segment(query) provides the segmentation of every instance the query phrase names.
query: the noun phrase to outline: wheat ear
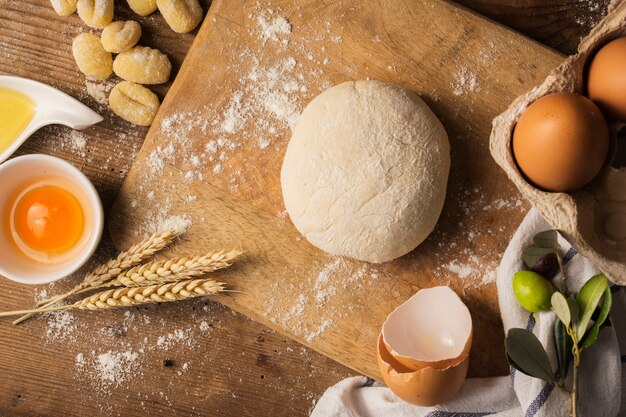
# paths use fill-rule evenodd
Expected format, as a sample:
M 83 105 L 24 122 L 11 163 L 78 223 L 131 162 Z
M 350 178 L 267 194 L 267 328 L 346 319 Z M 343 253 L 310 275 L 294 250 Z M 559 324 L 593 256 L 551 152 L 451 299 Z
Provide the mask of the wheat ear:
M 188 279 L 229 267 L 232 263 L 242 252 L 236 250 L 232 250 L 228 252 L 218 251 L 210 252 L 202 256 L 186 257 L 164 261 L 152 262 L 132 268 L 117 276 L 114 280 L 110 281 L 104 285 L 108 287 L 122 286 L 133 287 L 170 283 Z
M 213 295 L 225 291 L 225 283 L 209 279 L 197 279 L 159 285 L 140 287 L 112 289 L 97 293 L 83 299 L 73 304 L 30 310 L 24 310 L 0 312 L 0 317 L 24 314 L 31 314 L 71 309 L 79 309 L 98 310 L 119 307 L 128 307 L 138 305 L 176 301 L 180 301 L 203 296 Z
M 152 256 L 170 244 L 180 233 L 181 231 L 171 230 L 165 232 L 155 233 L 147 239 L 139 243 L 134 245 L 126 251 L 119 254 L 118 257 L 98 267 L 86 275 L 82 282 L 64 294 L 39 302 L 38 306 L 43 304 L 44 308 L 49 307 L 86 288 L 97 287 L 114 278 L 127 269 L 139 264 L 144 260 Z M 12 322 L 16 325 L 29 318 L 32 315 L 26 315 Z

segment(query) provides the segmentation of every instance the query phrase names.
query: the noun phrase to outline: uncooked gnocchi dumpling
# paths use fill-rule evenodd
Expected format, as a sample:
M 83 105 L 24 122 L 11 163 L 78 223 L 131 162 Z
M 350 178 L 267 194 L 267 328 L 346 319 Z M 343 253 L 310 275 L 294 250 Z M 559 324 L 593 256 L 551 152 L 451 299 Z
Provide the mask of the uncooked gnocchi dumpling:
M 135 83 L 124 81 L 113 87 L 109 96 L 109 104 L 114 113 L 126 120 L 137 125 L 148 126 L 152 123 L 160 104 L 158 97 L 151 91 L 145 87 Z
M 157 8 L 156 0 L 127 0 L 129 7 L 136 13 L 142 16 L 146 16 L 154 12 Z
M 113 73 L 113 61 L 112 54 L 104 49 L 98 36 L 90 33 L 82 33 L 75 38 L 72 45 L 72 52 L 80 71 L 89 77 L 101 80 L 107 79 Z
M 136 46 L 128 50 L 121 53 L 115 58 L 113 65 L 113 71 L 121 78 L 125 80 L 141 84 L 159 84 L 167 82 L 169 78 L 171 70 L 171 64 L 167 56 L 158 50 L 148 47 Z
M 101 36 L 102 45 L 106 51 L 114 53 L 119 53 L 129 49 L 136 45 L 141 35 L 141 27 L 139 23 L 135 21 L 118 21 L 110 24 L 103 29 Z
M 178 33 L 185 33 L 194 29 L 200 22 L 202 20 L 203 12 L 202 8 L 197 0 L 156 0 L 160 12 L 171 29 Z
M 75 12 L 77 7 L 77 0 L 51 0 L 52 7 L 58 15 L 63 16 L 68 16 Z
M 114 0 L 78 0 L 77 9 L 79 17 L 89 26 L 95 28 L 103 28 L 112 22 L 114 11 Z

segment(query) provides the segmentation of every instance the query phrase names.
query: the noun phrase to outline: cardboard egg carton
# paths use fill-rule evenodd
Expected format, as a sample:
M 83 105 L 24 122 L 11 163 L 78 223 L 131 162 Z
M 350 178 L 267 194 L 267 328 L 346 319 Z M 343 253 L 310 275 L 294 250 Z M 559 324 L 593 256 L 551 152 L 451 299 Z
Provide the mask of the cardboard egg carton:
M 607 15 L 580 44 L 578 53 L 568 58 L 545 79 L 544 83 L 516 99 L 506 111 L 494 119 L 490 142 L 492 156 L 520 191 L 554 228 L 558 229 L 578 251 L 589 259 L 616 284 L 626 285 L 626 167 L 616 168 L 607 165 L 593 182 L 582 189 L 569 193 L 546 192 L 536 188 L 523 177 L 514 160 L 511 142 L 512 135 L 516 122 L 530 103 L 547 94 L 564 91 L 585 94 L 585 78 L 587 65 L 598 49 L 613 39 L 626 35 L 626 0 L 619 0 L 613 2 Z M 624 127 L 624 122 L 610 125 L 612 137 L 612 155 L 615 155 L 618 131 Z M 626 138 L 621 137 L 621 147 L 626 146 Z

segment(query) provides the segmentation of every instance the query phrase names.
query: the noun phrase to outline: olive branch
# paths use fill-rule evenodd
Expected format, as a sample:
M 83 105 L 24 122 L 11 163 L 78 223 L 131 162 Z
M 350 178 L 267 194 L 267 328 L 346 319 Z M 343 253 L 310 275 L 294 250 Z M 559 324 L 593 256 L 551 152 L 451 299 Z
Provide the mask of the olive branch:
M 553 310 L 557 317 L 553 331 L 555 349 L 557 353 L 557 371 L 553 370 L 547 353 L 540 341 L 531 331 L 514 327 L 508 331 L 505 342 L 508 362 L 512 367 L 525 374 L 556 385 L 570 396 L 570 416 L 577 417 L 578 370 L 580 365 L 581 352 L 596 343 L 601 328 L 610 324 L 609 318 L 612 302 L 612 297 L 607 277 L 602 274 L 595 275 L 588 280 L 577 294 L 569 293 L 556 230 L 549 230 L 537 234 L 533 239 L 533 244 L 524 250 L 522 256 L 528 270 L 516 273 L 516 279 L 521 274 L 531 272 L 537 275 L 536 288 L 528 288 L 525 294 L 542 298 L 542 300 L 534 300 L 534 304 L 541 307 L 530 312 Z M 550 281 L 560 272 L 563 278 L 560 291 L 556 289 Z M 513 288 L 521 305 L 528 309 L 528 301 L 520 297 L 518 289 Z M 569 387 L 566 386 L 566 379 L 571 367 L 572 379 Z M 550 289 L 545 300 L 546 288 Z

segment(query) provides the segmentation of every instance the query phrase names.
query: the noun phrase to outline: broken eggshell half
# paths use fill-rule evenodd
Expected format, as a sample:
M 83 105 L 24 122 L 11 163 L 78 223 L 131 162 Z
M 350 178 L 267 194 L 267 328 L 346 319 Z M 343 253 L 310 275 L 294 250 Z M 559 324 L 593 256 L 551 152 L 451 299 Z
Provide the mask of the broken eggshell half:
M 390 354 L 400 363 L 410 369 L 416 370 L 427 366 L 439 369 L 444 369 L 456 364 L 463 358 L 469 354 L 472 338 L 472 323 L 469 311 L 465 305 L 454 291 L 445 285 L 431 288 L 420 290 L 408 300 L 396 308 L 387 318 L 383 325 L 381 334 L 385 345 Z
M 469 311 L 455 292 L 446 286 L 421 290 L 391 313 L 384 324 L 378 340 L 377 353 L 379 369 L 386 384 L 398 397 L 412 404 L 422 406 L 430 406 L 444 402 L 454 397 L 463 384 L 468 370 L 469 354 L 472 341 L 472 323 Z

